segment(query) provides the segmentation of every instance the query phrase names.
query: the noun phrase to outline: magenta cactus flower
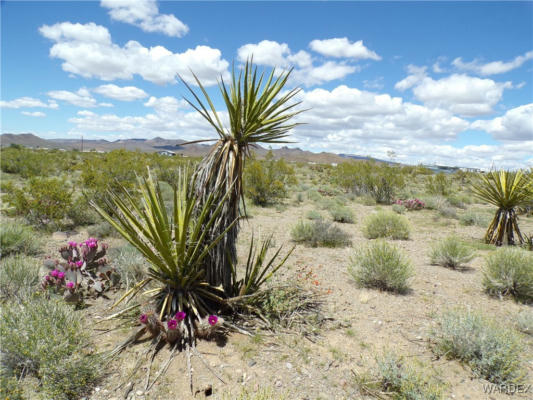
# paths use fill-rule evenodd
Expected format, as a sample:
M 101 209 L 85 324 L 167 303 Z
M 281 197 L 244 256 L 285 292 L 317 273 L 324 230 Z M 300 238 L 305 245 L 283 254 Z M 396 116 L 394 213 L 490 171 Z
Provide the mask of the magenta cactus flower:
M 61 280 L 65 277 L 65 273 L 60 271 L 59 271 L 57 275 L 57 278 Z
M 186 313 L 182 311 L 178 311 L 180 312 L 177 312 L 175 317 L 179 323 L 180 320 L 181 321 L 183 321 L 186 317 Z
M 210 315 L 208 318 L 208 323 L 212 326 L 216 325 L 218 321 L 218 317 L 215 315 Z
M 58 270 L 54 270 L 50 272 L 50 275 L 55 278 L 57 278 L 59 273 L 59 271 Z
M 45 278 L 46 281 L 49 281 L 51 279 L 50 275 L 46 275 Z
M 167 326 L 169 330 L 174 330 L 176 329 L 178 325 L 178 321 L 174 319 L 171 319 L 167 322 Z
M 141 314 L 139 318 L 139 320 L 142 324 L 146 324 L 148 321 L 148 316 L 145 314 Z
M 77 246 L 77 242 L 73 241 L 69 241 L 68 244 L 68 246 L 72 248 Z
M 83 261 L 80 260 L 76 262 L 75 265 L 79 268 L 81 268 L 82 264 L 83 266 Z
M 74 283 L 70 281 L 66 283 L 66 287 L 69 289 L 75 288 L 74 287 Z

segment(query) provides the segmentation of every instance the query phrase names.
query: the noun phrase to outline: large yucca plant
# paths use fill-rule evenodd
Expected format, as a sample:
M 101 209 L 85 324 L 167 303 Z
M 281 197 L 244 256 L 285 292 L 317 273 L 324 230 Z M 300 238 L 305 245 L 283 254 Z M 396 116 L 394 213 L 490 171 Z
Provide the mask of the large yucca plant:
M 533 192 L 533 183 L 530 177 L 521 171 L 515 172 L 502 170 L 500 171 L 493 171 L 481 176 L 479 181 L 472 184 L 474 194 L 482 200 L 499 207 L 486 233 L 485 238 L 486 243 L 493 244 L 500 246 L 505 243 L 510 245 L 519 244 L 523 244 L 524 240 L 518 225 L 518 219 L 515 208 L 527 202 L 531 199 Z
M 295 89 L 282 93 L 291 71 L 277 75 L 273 69 L 267 77 L 264 73 L 259 74 L 250 60 L 237 75 L 234 69 L 229 87 L 222 79 L 218 85 L 228 113 L 229 126 L 225 126 L 218 114 L 212 101 L 201 83 L 195 75 L 196 82 L 202 93 L 204 100 L 183 80 L 196 101 L 187 100 L 189 104 L 201 114 L 216 131 L 219 137 L 209 154 L 202 160 L 194 174 L 193 189 L 198 199 L 197 210 L 202 210 L 213 192 L 228 196 L 214 224 L 205 228 L 208 233 L 206 238 L 210 241 L 216 238 L 231 225 L 225 237 L 216 244 L 210 252 L 207 260 L 206 279 L 212 285 L 217 286 L 221 285 L 228 296 L 234 295 L 235 282 L 232 282 L 232 266 L 236 260 L 236 243 L 239 226 L 233 223 L 239 216 L 239 209 L 243 191 L 243 172 L 245 159 L 250 153 L 250 147 L 258 143 L 286 143 L 284 139 L 290 130 L 298 124 L 289 122 L 291 118 L 300 112 L 292 109 L 300 103 L 291 101 L 300 89 Z
M 221 223 L 219 218 L 225 198 L 220 196 L 215 191 L 206 197 L 201 207 L 195 209 L 197 202 L 196 196 L 191 192 L 186 170 L 180 170 L 177 184 L 174 190 L 172 214 L 167 212 L 159 186 L 154 180 L 148 170 L 148 178 L 138 178 L 138 187 L 141 197 L 141 205 L 123 186 L 119 192 L 109 191 L 108 207 L 115 211 L 112 216 L 93 202 L 97 211 L 130 243 L 141 252 L 149 263 L 148 276 L 124 294 L 117 304 L 127 298 L 135 296 L 151 282 L 153 287 L 143 293 L 152 297 L 152 303 L 162 321 L 181 311 L 185 311 L 189 319 L 188 323 L 192 326 L 194 319 L 198 320 L 215 311 L 224 303 L 224 294 L 221 289 L 210 284 L 206 280 L 204 264 L 209 251 L 214 247 L 235 224 L 236 220 L 228 222 L 224 229 L 218 229 L 219 235 L 210 241 L 204 240 L 210 230 Z M 222 202 L 214 203 L 222 197 Z

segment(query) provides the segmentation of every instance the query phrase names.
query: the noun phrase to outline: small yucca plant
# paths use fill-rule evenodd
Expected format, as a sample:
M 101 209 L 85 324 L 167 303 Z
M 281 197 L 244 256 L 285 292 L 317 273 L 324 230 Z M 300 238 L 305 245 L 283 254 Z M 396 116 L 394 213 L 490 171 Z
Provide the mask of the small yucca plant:
M 492 171 L 480 177 L 480 181 L 472 184 L 474 194 L 482 200 L 499 207 L 486 233 L 485 238 L 486 243 L 493 244 L 500 246 L 505 243 L 511 245 L 524 243 L 524 239 L 518 226 L 518 219 L 515 208 L 528 202 L 533 197 L 533 183 L 532 178 L 520 171 L 515 172 L 500 170 L 502 171 Z
M 198 200 L 190 188 L 186 171 L 180 170 L 178 181 L 174 190 L 172 214 L 167 213 L 159 186 L 154 180 L 148 170 L 148 178 L 139 178 L 138 188 L 141 196 L 141 206 L 123 187 L 121 193 L 109 192 L 108 206 L 115 211 L 113 217 L 97 205 L 93 204 L 97 211 L 130 243 L 141 252 L 150 265 L 146 277 L 125 293 L 117 304 L 128 298 L 136 295 L 151 282 L 155 287 L 143 293 L 152 296 L 152 304 L 160 320 L 167 320 L 179 312 L 185 312 L 187 316 L 185 323 L 192 327 L 194 323 L 215 312 L 224 301 L 224 293 L 220 287 L 213 286 L 206 280 L 205 261 L 208 253 L 235 224 L 236 220 L 230 221 L 224 230 L 210 241 L 205 240 L 208 233 L 216 224 L 222 223 L 218 219 L 225 200 L 224 196 L 219 204 L 213 202 L 221 197 L 214 192 L 207 197 L 198 212 L 193 212 Z

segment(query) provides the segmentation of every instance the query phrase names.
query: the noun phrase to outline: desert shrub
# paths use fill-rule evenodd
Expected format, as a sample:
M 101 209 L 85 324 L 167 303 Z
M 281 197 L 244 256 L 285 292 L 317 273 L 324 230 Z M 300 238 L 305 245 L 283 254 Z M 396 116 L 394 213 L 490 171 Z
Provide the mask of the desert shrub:
M 490 223 L 490 217 L 487 215 L 482 213 L 470 211 L 466 211 L 466 212 L 459 216 L 459 220 L 462 225 L 469 226 L 476 225 L 474 226 L 485 227 Z
M 89 226 L 87 229 L 88 236 L 92 237 L 96 237 L 103 238 L 113 236 L 118 237 L 118 234 L 115 229 L 108 221 L 103 221 L 97 224 Z
M 0 262 L 0 299 L 6 300 L 13 299 L 17 299 L 22 300 L 28 297 L 31 293 L 35 291 L 39 282 L 39 265 L 36 260 L 26 256 L 18 255 L 5 258 Z
M 400 214 L 405 214 L 405 213 L 407 210 L 408 209 L 404 206 L 400 204 L 393 204 L 392 207 L 392 209 L 395 213 Z
M 440 215 L 446 218 L 451 218 L 455 219 L 459 217 L 458 216 L 455 208 L 454 208 L 450 206 L 446 206 L 448 207 L 443 207 L 438 210 Z
M 148 266 L 145 258 L 137 249 L 130 244 L 127 245 L 117 249 L 114 249 L 111 254 L 111 258 L 116 269 L 121 278 L 121 282 L 123 282 L 128 289 L 143 279 L 147 272 Z
M 26 179 L 39 176 L 48 176 L 55 171 L 56 160 L 53 156 L 54 153 L 46 151 L 37 151 L 19 147 L 20 148 L 12 147 L 1 150 L 0 165 L 2 172 L 17 174 Z
M 501 248 L 489 255 L 486 260 L 486 265 L 483 271 L 483 285 L 485 289 L 489 294 L 497 296 L 503 296 L 510 295 L 519 300 L 527 302 L 533 301 L 533 254 L 525 250 L 518 248 L 511 248 Z
M 29 226 L 22 225 L 19 221 L 12 221 L 14 222 L 0 224 L 0 258 L 10 254 L 19 253 L 30 255 L 34 255 L 40 253 L 41 240 Z
M 431 175 L 426 177 L 426 189 L 429 194 L 445 196 L 452 194 L 452 183 L 450 179 L 448 179 L 444 173 L 439 173 L 435 175 Z
M 424 203 L 425 204 L 425 208 L 432 210 L 439 210 L 445 207 L 449 207 L 450 206 L 446 198 L 442 196 L 430 196 L 428 197 L 424 197 L 421 199 Z
M 329 210 L 332 217 L 333 221 L 343 223 L 353 223 L 355 219 L 353 213 L 349 208 L 340 206 L 337 206 Z
M 472 203 L 472 200 L 470 196 L 460 194 L 456 194 L 447 197 L 447 201 L 453 206 L 458 208 L 465 209 L 467 208 L 467 205 Z
M 388 238 L 404 240 L 409 239 L 410 229 L 407 218 L 389 211 L 377 211 L 379 212 L 369 215 L 364 222 L 363 233 L 368 239 L 383 238 Z
M 292 240 L 298 243 L 302 243 L 314 247 L 340 247 L 347 246 L 350 242 L 349 235 L 337 226 L 320 219 L 311 222 L 301 220 L 291 229 L 291 236 Z
M 310 189 L 307 193 L 307 195 L 308 199 L 314 202 L 319 202 L 323 197 L 318 191 L 317 189 Z
M 73 202 L 71 207 L 68 209 L 66 214 L 68 218 L 72 220 L 74 226 L 83 226 L 95 224 L 102 220 L 100 218 L 85 196 L 78 196 Z
M 531 310 L 524 310 L 519 313 L 518 314 L 516 318 L 516 325 L 518 330 L 524 333 L 529 335 L 533 335 L 533 311 Z
M 304 198 L 303 193 L 299 192 L 301 193 L 297 193 L 295 197 L 295 202 L 298 204 L 302 203 L 304 200 Z
M 416 366 L 413 362 L 409 362 L 404 358 L 390 352 L 387 352 L 377 359 L 377 369 L 375 374 L 381 390 L 388 393 L 392 394 L 394 399 L 405 400 L 437 400 L 442 398 L 443 387 L 434 377 L 427 375 L 425 366 Z
M 430 256 L 432 264 L 454 269 L 459 269 L 472 260 L 474 256 L 474 254 L 472 250 L 458 238 L 454 236 L 450 236 L 434 246 L 431 252 Z
M 360 197 L 359 198 L 359 202 L 364 205 L 367 206 L 372 206 L 376 205 L 376 200 L 372 197 L 368 195 L 364 195 Z
M 321 213 L 319 211 L 313 210 L 311 210 L 306 213 L 306 218 L 312 220 L 316 220 L 321 219 L 323 218 Z
M 436 327 L 432 330 L 432 338 L 434 342 L 433 350 L 439 355 L 445 355 L 450 358 L 457 359 L 469 365 L 475 374 L 497 384 L 517 384 L 523 379 L 523 371 L 520 356 L 524 351 L 520 339 L 513 330 L 502 326 L 501 322 L 490 320 L 478 313 L 461 310 L 453 310 L 445 313 L 438 318 Z
M 62 226 L 62 221 L 66 216 L 72 204 L 72 192 L 64 182 L 57 178 L 31 178 L 25 186 L 21 188 L 10 184 L 8 190 L 4 198 L 9 205 L 13 207 L 16 215 L 23 216 L 31 223 L 42 227 L 47 226 L 53 228 Z
M 294 169 L 290 166 L 282 159 L 274 160 L 272 152 L 270 150 L 266 157 L 265 161 L 254 160 L 254 159 L 248 161 L 244 172 L 244 190 L 246 195 L 252 200 L 254 204 L 264 206 L 287 196 L 287 185 L 296 184 Z
M 397 247 L 384 241 L 380 240 L 356 251 L 350 262 L 349 271 L 352 276 L 360 286 L 374 288 L 401 293 L 405 293 L 409 288 L 408 280 L 413 276 L 413 269 L 410 262 L 400 251 Z
M 5 375 L 18 377 L 30 375 L 39 379 L 41 391 L 45 398 L 62 399 L 77 398 L 91 390 L 91 385 L 97 381 L 102 369 L 98 357 L 89 353 L 89 331 L 83 327 L 81 316 L 70 307 L 61 301 L 56 301 L 40 298 L 19 304 L 11 303 L 4 304 L 2 318 L 0 322 L 0 335 L 2 339 L 2 356 L 0 363 Z

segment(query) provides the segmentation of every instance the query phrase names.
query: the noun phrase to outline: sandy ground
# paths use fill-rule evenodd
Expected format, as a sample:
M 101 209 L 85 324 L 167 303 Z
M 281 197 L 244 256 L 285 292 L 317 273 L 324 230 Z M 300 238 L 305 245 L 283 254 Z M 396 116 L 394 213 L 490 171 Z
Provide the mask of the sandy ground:
M 483 385 L 489 382 L 474 377 L 469 368 L 453 360 L 437 359 L 431 351 L 428 338 L 434 315 L 449 308 L 460 306 L 482 311 L 505 325 L 513 325 L 517 312 L 526 309 L 533 312 L 531 308 L 508 299 L 502 300 L 488 297 L 483 291 L 481 270 L 488 250 L 477 250 L 469 269 L 463 272 L 430 265 L 428 253 L 432 245 L 453 232 L 468 240 L 481 240 L 484 228 L 461 226 L 457 220 L 441 218 L 435 221 L 436 211 L 426 210 L 406 213 L 412 228 L 411 240 L 395 242 L 411 260 L 416 273 L 412 281 L 412 291 L 403 296 L 357 287 L 346 270 L 355 247 L 366 244 L 361 231 L 363 218 L 377 208 L 349 202 L 349 206 L 358 220 L 353 224 L 342 224 L 342 228 L 351 234 L 352 246 L 338 249 L 312 248 L 298 245 L 279 279 L 291 281 L 309 273 L 314 282 L 306 282 L 324 292 L 325 301 L 323 312 L 329 319 L 322 324 L 319 335 L 309 339 L 295 332 L 278 334 L 263 332 L 253 337 L 232 333 L 225 344 L 201 341 L 198 348 L 211 369 L 223 379 L 224 384 L 196 357 L 192 358 L 195 396 L 190 394 L 185 354 L 179 354 L 173 361 L 168 371 L 149 392 L 145 392 L 146 360 L 135 376 L 127 376 L 148 347 L 148 342 L 137 344 L 125 351 L 109 365 L 108 373 L 89 398 L 94 400 L 113 399 L 180 399 L 205 398 L 205 388 L 213 387 L 212 399 L 236 399 L 244 388 L 252 394 L 265 387 L 270 391 L 266 398 L 284 395 L 288 399 L 364 399 L 354 381 L 354 372 L 360 374 L 370 370 L 375 364 L 375 357 L 387 349 L 423 362 L 446 386 L 444 399 L 492 399 L 509 398 L 503 394 L 484 394 Z M 253 230 L 263 236 L 273 233 L 277 245 L 290 242 L 290 229 L 306 212 L 315 208 L 310 202 L 300 205 L 290 205 L 280 212 L 273 208 L 252 208 L 252 219 L 243 223 L 238 252 L 244 255 Z M 93 324 L 111 313 L 108 309 L 112 300 L 98 299 L 86 310 L 88 326 L 95 331 L 97 347 L 101 350 L 110 350 L 131 332 L 131 328 L 107 330 L 118 326 L 116 321 Z M 524 364 L 528 370 L 528 383 L 533 383 L 533 339 L 524 336 Z M 152 365 L 152 377 L 168 358 L 169 349 L 163 348 Z M 520 225 L 524 232 L 533 232 L 533 218 L 521 218 Z M 533 399 L 533 392 L 514 396 Z M 63 241 L 58 238 L 49 243 L 50 248 Z M 120 240 L 111 239 L 111 246 L 119 246 Z M 83 233 L 79 233 L 73 239 L 83 239 Z

